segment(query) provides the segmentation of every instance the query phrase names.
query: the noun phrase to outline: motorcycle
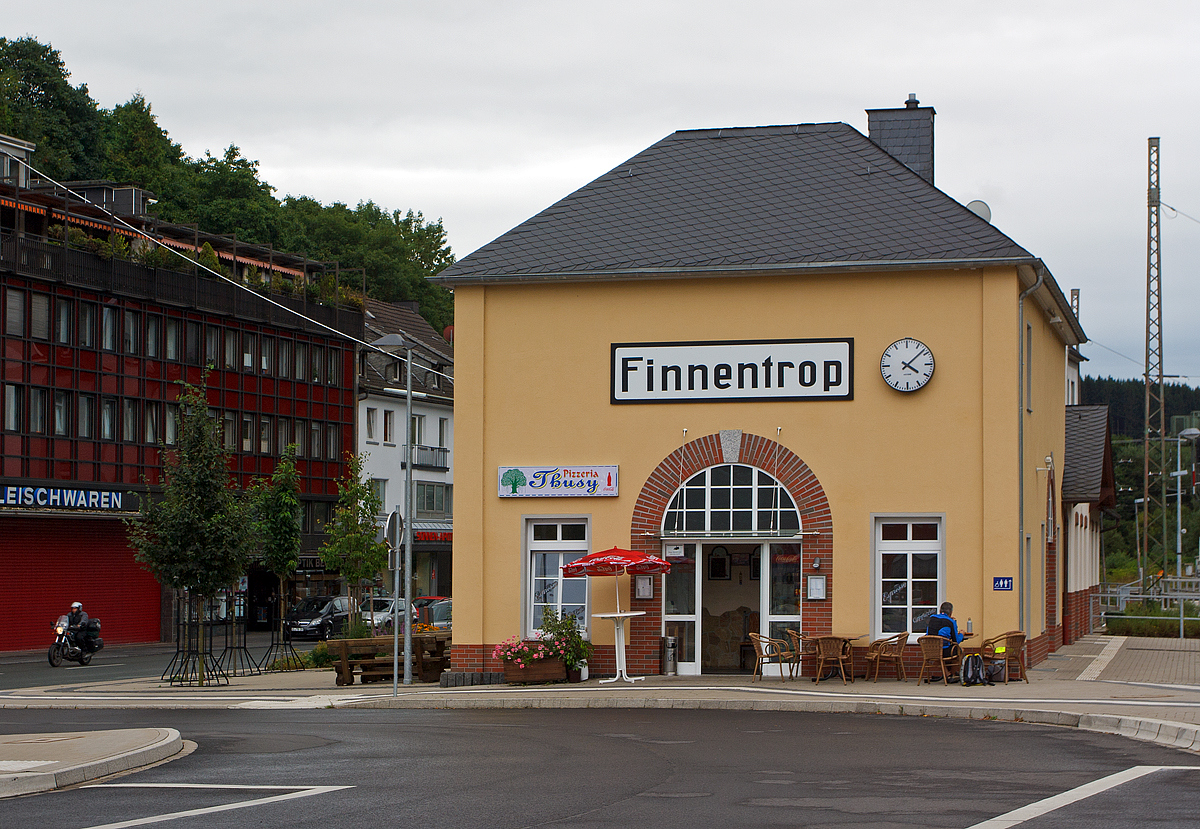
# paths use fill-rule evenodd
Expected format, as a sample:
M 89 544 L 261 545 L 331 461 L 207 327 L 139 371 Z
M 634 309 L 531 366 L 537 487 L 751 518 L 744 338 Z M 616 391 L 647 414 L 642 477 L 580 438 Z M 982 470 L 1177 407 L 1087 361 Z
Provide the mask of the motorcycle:
M 59 617 L 54 627 L 56 639 L 48 651 L 48 662 L 53 667 L 59 667 L 64 659 L 75 661 L 84 666 L 89 664 L 94 654 L 103 648 L 103 640 L 99 637 L 100 623 L 98 619 L 90 619 L 79 631 L 72 631 L 69 626 L 68 616 L 64 615 Z

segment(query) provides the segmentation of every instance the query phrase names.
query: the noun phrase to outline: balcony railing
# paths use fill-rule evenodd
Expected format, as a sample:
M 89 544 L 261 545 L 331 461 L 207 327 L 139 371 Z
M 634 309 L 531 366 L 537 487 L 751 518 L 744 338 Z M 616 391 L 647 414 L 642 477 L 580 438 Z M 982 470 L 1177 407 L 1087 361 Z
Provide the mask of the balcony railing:
M 0 267 L 22 275 L 165 304 L 202 310 L 243 319 L 304 330 L 319 330 L 298 314 L 355 337 L 362 336 L 363 317 L 358 308 L 317 304 L 290 295 L 271 293 L 270 299 L 284 308 L 274 305 L 263 296 L 214 277 L 146 267 L 126 260 L 104 258 L 92 253 L 13 234 L 3 234 L 0 238 Z
M 414 468 L 422 468 L 444 470 L 449 470 L 449 448 L 418 445 L 412 447 Z

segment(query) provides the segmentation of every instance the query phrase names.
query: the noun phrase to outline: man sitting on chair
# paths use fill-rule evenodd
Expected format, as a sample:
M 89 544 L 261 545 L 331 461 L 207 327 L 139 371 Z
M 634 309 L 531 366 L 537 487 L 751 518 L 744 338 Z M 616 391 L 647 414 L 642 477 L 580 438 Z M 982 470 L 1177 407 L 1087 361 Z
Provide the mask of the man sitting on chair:
M 952 617 L 953 607 L 951 602 L 947 601 L 942 603 L 938 613 L 933 614 L 929 617 L 926 634 L 940 636 L 947 640 L 943 645 L 943 650 L 942 654 L 944 659 L 960 656 L 960 644 L 963 640 L 963 635 L 959 632 L 956 620 Z

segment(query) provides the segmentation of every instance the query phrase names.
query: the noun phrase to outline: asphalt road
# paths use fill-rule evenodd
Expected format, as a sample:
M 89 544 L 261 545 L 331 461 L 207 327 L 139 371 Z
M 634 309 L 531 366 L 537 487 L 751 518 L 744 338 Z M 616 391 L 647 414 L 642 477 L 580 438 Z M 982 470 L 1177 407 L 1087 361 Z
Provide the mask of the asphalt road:
M 170 663 L 175 652 L 174 644 L 150 644 L 146 645 L 121 645 L 106 647 L 96 654 L 88 666 L 65 660 L 59 668 L 49 666 L 45 650 L 33 652 L 0 654 L 0 690 L 7 690 L 54 685 L 161 676 Z M 266 653 L 270 643 L 269 634 L 253 633 L 247 649 L 256 660 Z M 298 653 L 312 648 L 317 642 L 310 640 L 296 640 L 292 644 Z M 223 647 L 219 642 L 213 653 L 220 654 Z M 48 649 L 54 638 L 48 635 L 46 645 Z
M 198 745 L 190 755 L 89 788 L 79 788 L 4 801 L 3 825 L 78 829 L 155 824 L 178 812 L 199 811 L 169 823 L 172 828 L 424 826 L 515 827 L 620 827 L 775 826 L 970 827 L 1064 792 L 1079 799 L 1021 825 L 1031 827 L 1122 827 L 1151 822 L 1156 827 L 1193 827 L 1200 808 L 1200 756 L 1106 735 L 1022 724 L 908 717 L 729 711 L 619 710 L 422 711 L 325 709 L 297 711 L 98 711 L 0 710 L 0 732 L 13 733 L 151 726 L 172 726 Z M 1125 784 L 1083 793 L 1078 788 L 1139 767 L 1154 767 Z

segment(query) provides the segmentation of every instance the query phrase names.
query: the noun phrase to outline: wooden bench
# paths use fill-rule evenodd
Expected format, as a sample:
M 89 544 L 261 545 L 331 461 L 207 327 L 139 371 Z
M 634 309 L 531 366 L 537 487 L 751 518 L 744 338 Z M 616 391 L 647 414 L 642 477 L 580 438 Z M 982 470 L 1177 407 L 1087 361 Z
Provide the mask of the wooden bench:
M 330 640 L 327 645 L 337 660 L 334 665 L 337 685 L 341 686 L 353 684 L 356 673 L 363 684 L 376 681 L 391 680 L 393 675 L 393 639 L 390 635 L 363 639 Z M 448 649 L 451 639 L 450 631 L 414 634 L 412 640 L 413 672 L 423 682 L 438 682 L 442 672 L 450 667 Z

